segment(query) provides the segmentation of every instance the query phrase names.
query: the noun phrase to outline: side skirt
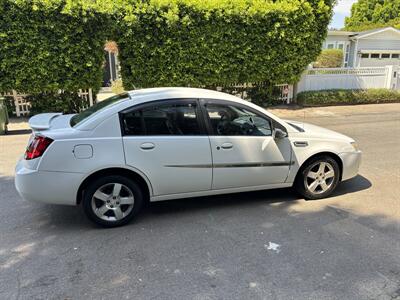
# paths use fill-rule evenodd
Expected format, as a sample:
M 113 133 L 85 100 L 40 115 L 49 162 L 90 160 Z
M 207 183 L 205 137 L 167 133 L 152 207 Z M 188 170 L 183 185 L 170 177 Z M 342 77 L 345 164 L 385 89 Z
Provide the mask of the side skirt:
M 210 190 L 195 192 L 184 193 L 153 196 L 150 199 L 151 202 L 162 201 L 166 200 L 186 198 L 206 196 L 213 195 L 227 194 L 232 193 L 245 192 L 252 191 L 265 190 L 279 188 L 291 187 L 294 183 L 279 183 L 277 184 L 273 184 L 257 186 L 244 187 L 230 188 L 226 189 Z

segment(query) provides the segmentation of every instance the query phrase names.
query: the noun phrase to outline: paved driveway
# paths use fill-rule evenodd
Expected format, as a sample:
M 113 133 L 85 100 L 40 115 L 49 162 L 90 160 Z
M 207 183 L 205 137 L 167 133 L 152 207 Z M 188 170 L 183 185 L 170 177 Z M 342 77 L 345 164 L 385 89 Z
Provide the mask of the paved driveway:
M 286 118 L 301 119 L 339 131 L 355 138 L 364 152 L 360 176 L 341 185 L 332 198 L 316 201 L 305 201 L 289 190 L 277 190 L 162 202 L 150 205 L 136 221 L 125 227 L 113 229 L 99 229 L 87 221 L 79 208 L 51 206 L 21 201 L 13 185 L 13 166 L 26 145 L 28 134 L 0 136 L 0 299 L 120 299 L 124 298 L 139 299 L 400 299 L 400 104 L 350 106 L 290 111 L 274 110 L 277 114 Z

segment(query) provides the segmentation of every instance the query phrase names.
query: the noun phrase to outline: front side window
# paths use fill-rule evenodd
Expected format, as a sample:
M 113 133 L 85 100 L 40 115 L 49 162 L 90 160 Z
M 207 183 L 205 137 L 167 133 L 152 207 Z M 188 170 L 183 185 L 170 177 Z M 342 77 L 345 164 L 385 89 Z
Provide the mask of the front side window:
M 126 113 L 122 114 L 122 125 L 124 128 L 125 135 L 201 135 L 201 130 L 198 122 L 198 118 L 195 103 L 177 103 L 173 104 L 160 104 Z
M 212 104 L 206 104 L 206 108 L 212 130 L 214 135 L 225 136 L 271 136 L 272 134 L 271 122 L 263 116 L 261 116 L 251 111 L 241 107 L 232 105 Z
M 379 58 L 380 56 L 380 54 L 378 53 L 372 53 L 371 56 L 371 58 Z

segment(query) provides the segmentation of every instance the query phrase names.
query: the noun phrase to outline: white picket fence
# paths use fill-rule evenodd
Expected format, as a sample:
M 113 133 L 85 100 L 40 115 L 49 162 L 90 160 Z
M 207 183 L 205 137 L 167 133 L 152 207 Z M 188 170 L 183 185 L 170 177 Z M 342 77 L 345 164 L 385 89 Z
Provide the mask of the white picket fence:
M 309 69 L 305 71 L 297 85 L 297 92 L 336 89 L 368 89 L 375 88 L 398 89 L 400 88 L 399 79 L 399 66 L 392 66 L 376 67 L 352 68 L 327 68 Z
M 17 91 L 13 90 L 12 92 L 4 93 L 3 92 L 2 96 L 12 97 L 15 107 L 15 111 L 11 112 L 14 114 L 18 117 L 22 116 L 26 116 L 29 115 L 30 111 L 31 104 L 30 103 L 26 98 L 29 94 L 18 93 Z M 92 89 L 80 89 L 78 93 L 80 97 L 81 97 L 88 101 L 89 105 L 91 106 L 94 104 L 93 97 Z

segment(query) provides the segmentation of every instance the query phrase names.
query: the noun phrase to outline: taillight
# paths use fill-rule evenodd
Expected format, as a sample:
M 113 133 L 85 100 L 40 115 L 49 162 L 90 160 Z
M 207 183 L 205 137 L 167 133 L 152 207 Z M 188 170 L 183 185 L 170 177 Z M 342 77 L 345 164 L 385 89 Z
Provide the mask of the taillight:
M 49 145 L 53 142 L 53 140 L 47 137 L 36 135 L 32 140 L 28 146 L 25 153 L 25 160 L 29 160 L 42 156 L 45 151 Z

